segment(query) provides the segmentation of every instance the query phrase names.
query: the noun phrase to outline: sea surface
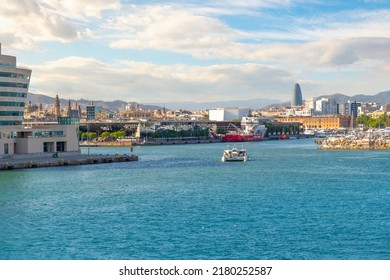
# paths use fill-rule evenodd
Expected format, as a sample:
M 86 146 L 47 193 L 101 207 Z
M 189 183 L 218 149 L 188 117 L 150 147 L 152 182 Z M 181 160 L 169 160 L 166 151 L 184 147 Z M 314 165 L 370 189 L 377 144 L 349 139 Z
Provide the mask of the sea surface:
M 390 151 L 318 151 L 313 139 L 281 141 L 265 141 L 245 144 L 251 160 L 247 162 L 222 163 L 221 158 L 225 143 L 212 144 L 135 147 L 133 152 L 139 156 L 138 162 L 0 171 L 0 259 L 56 259 L 60 260 L 105 259 L 170 260 L 174 259 L 231 260 L 250 259 L 293 260 L 359 260 L 390 260 Z M 129 148 L 95 148 L 88 149 L 91 154 L 129 154 Z

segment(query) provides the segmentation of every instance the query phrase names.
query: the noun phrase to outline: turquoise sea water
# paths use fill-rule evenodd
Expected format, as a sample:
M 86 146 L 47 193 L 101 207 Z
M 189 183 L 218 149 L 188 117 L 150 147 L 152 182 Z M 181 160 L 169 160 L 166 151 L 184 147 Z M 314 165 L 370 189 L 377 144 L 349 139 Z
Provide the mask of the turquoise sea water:
M 147 147 L 135 147 L 134 153 L 140 156 L 139 162 L 47 168 L 0 172 L 0 259 L 248 259 L 386 259 L 390 259 L 390 151 L 319 151 L 311 138 L 306 140 L 268 141 L 245 144 L 251 161 L 238 163 L 224 163 L 220 161 L 225 144 L 182 145 Z M 128 154 L 129 148 L 90 148 L 91 153 Z

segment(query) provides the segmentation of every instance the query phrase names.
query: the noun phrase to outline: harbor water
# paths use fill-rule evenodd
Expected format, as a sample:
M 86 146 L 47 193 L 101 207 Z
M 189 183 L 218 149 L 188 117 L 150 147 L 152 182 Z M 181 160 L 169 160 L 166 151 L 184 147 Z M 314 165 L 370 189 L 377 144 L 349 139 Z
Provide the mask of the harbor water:
M 139 156 L 139 161 L 96 165 L 71 166 L 5 171 L 0 172 L 0 259 L 136 259 L 140 260 L 171 259 L 237 260 L 241 259 L 304 260 L 308 259 L 325 260 L 390 259 L 390 151 L 334 151 L 318 150 L 312 138 L 293 140 L 244 143 L 250 158 L 247 162 L 221 162 L 222 153 L 227 144 L 174 145 L 135 147 L 133 152 Z M 112 154 L 129 154 L 129 147 L 105 148 L 83 148 L 83 153 Z

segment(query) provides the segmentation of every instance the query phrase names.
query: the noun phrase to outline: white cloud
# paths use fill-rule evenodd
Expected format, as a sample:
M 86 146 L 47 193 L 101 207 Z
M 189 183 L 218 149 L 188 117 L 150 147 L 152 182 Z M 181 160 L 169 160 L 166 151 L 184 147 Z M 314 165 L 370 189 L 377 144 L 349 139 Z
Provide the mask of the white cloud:
M 331 39 L 341 39 L 365 37 L 390 37 L 390 10 L 381 9 L 381 10 L 368 11 L 360 9 L 350 10 L 324 16 L 319 16 L 315 18 L 310 18 L 298 19 L 296 24 L 300 28 L 296 31 L 308 37 L 312 40 Z
M 67 18 L 74 18 L 81 19 L 87 17 L 93 17 L 100 18 L 103 12 L 109 10 L 116 10 L 121 8 L 120 0 L 65 0 L 38 0 L 42 5 L 46 6 L 55 13 L 63 16 Z
M 92 17 L 99 18 L 104 11 L 108 10 L 119 9 L 120 5 L 119 0 L 96 0 L 92 1 L 82 0 L 12 0 L 1 6 L 0 13 L 0 41 L 9 48 L 17 50 L 26 50 L 39 48 L 40 43 L 47 41 L 52 41 L 66 43 L 82 39 L 83 33 L 90 37 L 94 37 L 91 29 L 86 28 L 76 20 L 87 22 L 93 25 L 93 20 L 87 21 L 87 17 Z
M 388 47 L 390 44 L 390 38 L 370 38 L 356 38 L 340 40 L 324 40 L 301 44 L 292 45 L 290 44 L 278 44 L 266 46 L 258 49 L 253 55 L 253 59 L 257 59 L 260 61 L 272 60 L 270 61 L 279 61 L 288 66 L 293 70 L 297 70 L 308 67 L 319 70 L 324 67 L 337 67 L 362 63 L 367 60 L 375 60 L 379 63 L 390 60 L 390 50 Z
M 39 45 L 39 42 L 50 40 L 64 42 L 69 42 L 80 38 L 80 33 L 77 29 L 76 25 L 55 14 L 51 13 L 48 9 L 41 7 L 36 1 L 30 0 L 15 0 L 13 1 L 9 1 L 6 5 L 2 5 L 0 13 L 0 20 L 2 23 L 0 26 L 0 39 L 8 48 L 19 49 L 31 49 Z
M 262 97 L 278 98 L 290 90 L 291 83 L 295 80 L 291 74 L 280 69 L 253 64 L 240 64 L 236 65 L 230 64 L 207 66 L 207 67 L 180 65 L 165 66 L 139 62 L 125 61 L 115 66 L 106 64 L 91 58 L 70 57 L 56 61 L 52 61 L 41 65 L 32 66 L 33 72 L 30 87 L 33 92 L 51 95 L 59 94 L 63 98 L 82 98 L 108 100 L 118 99 L 148 102 L 163 102 L 167 100 L 185 101 L 196 100 L 229 100 L 236 99 L 238 95 L 243 99 Z
M 311 67 L 336 66 L 352 64 L 365 59 L 372 59 L 385 60 L 388 53 L 383 44 L 390 38 L 390 11 L 384 10 L 373 12 L 358 10 L 343 12 L 314 19 L 299 19 L 292 22 L 286 31 L 243 31 L 231 28 L 220 19 L 196 14 L 190 9 L 180 9 L 170 6 L 134 6 L 125 14 L 110 23 L 104 27 L 117 32 L 110 46 L 117 49 L 160 50 L 190 55 L 196 58 L 207 59 L 239 59 L 250 62 L 277 63 L 281 65 L 287 62 L 290 67 L 304 66 Z M 289 1 L 247 1 L 241 5 L 279 4 L 290 5 Z M 271 41 L 271 43 L 243 43 L 243 40 Z
M 371 10 L 356 9 L 333 13 L 322 13 L 312 16 L 289 13 L 289 8 L 298 4 L 306 5 L 307 1 L 278 0 L 210 1 L 203 3 L 197 1 L 163 4 L 121 4 L 119 0 L 78 1 L 74 0 L 14 0 L 0 10 L 0 40 L 7 49 L 28 49 L 41 47 L 42 42 L 50 41 L 71 43 L 76 40 L 81 44 L 86 40 L 98 40 L 110 46 L 110 57 L 99 54 L 98 49 L 94 50 L 95 58 L 70 57 L 29 67 L 33 69 L 32 87 L 44 93 L 63 91 L 64 96 L 89 98 L 95 96 L 105 100 L 114 98 L 141 100 L 145 102 L 156 102 L 166 100 L 236 99 L 238 94 L 250 98 L 258 96 L 277 98 L 289 95 L 291 86 L 295 81 L 295 77 L 304 77 L 310 85 L 309 77 L 317 74 L 334 74 L 344 78 L 354 72 L 356 79 L 364 77 L 372 79 L 366 84 L 385 85 L 375 80 L 375 74 L 382 78 L 388 74 L 390 55 L 390 10 Z M 180 64 L 168 66 L 146 63 L 125 61 L 120 65 L 105 64 L 100 61 L 118 61 L 123 59 L 126 49 L 141 51 L 147 49 L 152 58 L 168 52 L 183 54 L 177 60 L 191 56 L 191 63 L 196 63 L 196 59 L 205 60 L 212 66 L 203 67 Z M 259 21 L 260 28 L 240 28 L 240 23 L 230 21 L 233 15 L 250 15 L 250 20 Z M 351 79 L 346 83 L 341 78 L 332 85 L 342 88 L 367 87 L 358 81 L 351 86 Z M 330 89 L 326 82 L 312 81 L 318 88 Z M 266 10 L 275 8 L 280 10 L 266 14 Z M 309 3 L 322 2 L 314 0 Z
M 181 53 L 190 54 L 195 57 L 208 59 L 221 56 L 230 57 L 239 56 L 238 52 L 243 50 L 235 46 L 240 44 L 233 39 L 240 35 L 218 19 L 217 19 L 189 13 L 187 10 L 177 10 L 173 7 L 169 6 L 148 6 L 140 9 L 134 8 L 128 14 L 117 18 L 115 22 L 106 27 L 110 29 L 115 29 L 121 32 L 116 36 L 121 39 L 116 40 L 109 45 L 113 48 L 148 49 L 155 49 Z

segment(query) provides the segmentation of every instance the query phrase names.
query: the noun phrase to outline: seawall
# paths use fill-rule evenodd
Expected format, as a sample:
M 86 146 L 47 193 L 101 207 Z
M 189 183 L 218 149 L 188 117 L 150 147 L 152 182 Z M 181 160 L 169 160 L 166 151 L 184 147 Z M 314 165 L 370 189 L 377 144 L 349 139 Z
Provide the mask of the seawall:
M 22 160 L 1 160 L 0 165 L 0 171 L 5 170 L 21 169 L 34 168 L 46 167 L 69 166 L 75 165 L 98 164 L 120 162 L 138 161 L 138 156 L 134 155 L 80 155 L 78 156 L 74 156 L 67 158 L 35 158 L 30 160 L 26 159 Z

